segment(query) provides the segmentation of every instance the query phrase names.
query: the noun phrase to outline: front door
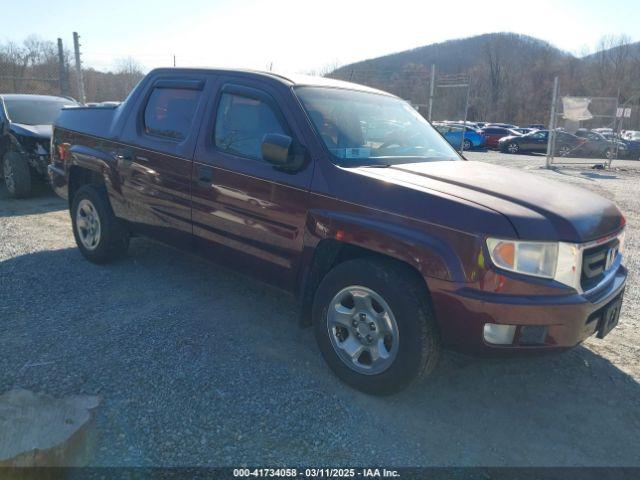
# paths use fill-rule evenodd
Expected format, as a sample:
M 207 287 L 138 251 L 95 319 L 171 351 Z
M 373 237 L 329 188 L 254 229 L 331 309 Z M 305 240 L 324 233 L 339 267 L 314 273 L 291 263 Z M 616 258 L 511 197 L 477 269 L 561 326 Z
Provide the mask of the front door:
M 527 139 L 525 145 L 526 145 L 525 149 L 535 152 L 546 152 L 547 148 L 548 138 L 547 132 L 537 132 L 526 136 Z
M 282 171 L 262 159 L 261 152 L 262 139 L 266 134 L 275 133 L 292 137 L 295 148 L 303 152 L 300 130 L 296 128 L 295 113 L 285 106 L 286 93 L 258 84 L 227 79 L 220 82 L 204 123 L 205 127 L 201 132 L 194 160 L 192 189 L 193 207 L 193 233 L 198 244 L 206 255 L 222 259 L 287 289 L 293 286 L 302 249 L 308 191 L 313 165 L 309 161 L 297 172 Z

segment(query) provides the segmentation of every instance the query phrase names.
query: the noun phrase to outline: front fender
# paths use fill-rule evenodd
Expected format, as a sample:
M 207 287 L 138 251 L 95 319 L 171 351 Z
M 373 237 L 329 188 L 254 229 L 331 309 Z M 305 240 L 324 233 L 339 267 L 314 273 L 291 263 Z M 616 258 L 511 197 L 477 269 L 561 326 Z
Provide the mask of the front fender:
M 317 210 L 309 212 L 304 246 L 312 250 L 322 239 L 332 239 L 391 257 L 408 264 L 417 270 L 425 278 L 434 278 L 451 281 L 465 281 L 465 272 L 459 256 L 446 239 L 437 235 L 430 235 L 422 229 L 366 214 L 361 214 Z M 456 235 L 464 235 L 473 238 L 471 235 L 455 232 Z

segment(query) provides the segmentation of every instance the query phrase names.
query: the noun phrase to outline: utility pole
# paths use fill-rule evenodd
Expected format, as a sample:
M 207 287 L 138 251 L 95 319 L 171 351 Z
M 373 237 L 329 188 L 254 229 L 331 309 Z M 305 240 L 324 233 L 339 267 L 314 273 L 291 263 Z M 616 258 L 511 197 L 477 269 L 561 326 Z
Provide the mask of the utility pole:
M 173 67 L 176 67 L 176 56 L 174 53 L 173 58 Z
M 547 147 L 546 166 L 547 169 L 551 167 L 551 164 L 554 156 L 555 150 L 556 126 L 556 110 L 557 106 L 558 84 L 558 79 L 557 75 L 554 79 L 550 117 L 548 143 Z
M 60 96 L 69 96 L 68 79 L 65 61 L 63 45 L 62 39 L 58 37 L 57 41 L 58 53 L 58 62 L 59 84 Z
M 433 101 L 435 89 L 435 64 L 432 64 L 431 67 L 430 88 L 430 92 L 428 102 L 428 121 L 431 122 L 432 118 L 432 113 Z
M 76 74 L 77 78 L 77 83 L 79 99 L 82 104 L 86 103 L 86 99 L 82 69 L 80 54 L 79 36 L 77 32 L 73 32 L 74 49 L 75 57 Z

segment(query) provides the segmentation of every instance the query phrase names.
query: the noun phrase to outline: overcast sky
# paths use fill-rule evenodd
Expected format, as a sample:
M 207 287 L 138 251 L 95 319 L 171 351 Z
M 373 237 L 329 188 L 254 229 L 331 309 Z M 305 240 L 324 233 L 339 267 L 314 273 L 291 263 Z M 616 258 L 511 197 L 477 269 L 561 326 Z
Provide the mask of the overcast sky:
M 511 31 L 537 37 L 576 54 L 592 49 L 603 35 L 627 34 L 634 41 L 640 41 L 640 6 L 637 0 L 539 0 L 527 1 L 475 0 L 471 1 L 391 0 L 386 1 L 332 0 L 278 0 L 268 1 L 246 0 L 104 0 L 100 2 L 84 2 L 77 0 L 22 0 L 3 10 L 0 39 L 19 41 L 33 34 L 50 41 L 62 36 L 67 48 L 72 48 L 72 31 L 77 30 L 81 36 L 83 60 L 86 65 L 103 70 L 112 69 L 117 59 L 132 56 L 146 69 L 172 64 L 175 54 L 178 66 L 216 66 L 267 69 L 272 62 L 274 71 L 307 72 L 335 64 L 344 64 L 450 39 L 497 31 Z

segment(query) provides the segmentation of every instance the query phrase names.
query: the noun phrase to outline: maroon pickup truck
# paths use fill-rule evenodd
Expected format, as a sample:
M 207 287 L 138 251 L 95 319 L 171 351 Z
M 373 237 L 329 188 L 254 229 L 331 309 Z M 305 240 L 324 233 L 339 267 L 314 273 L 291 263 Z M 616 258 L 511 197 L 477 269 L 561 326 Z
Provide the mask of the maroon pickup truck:
M 369 393 L 395 392 L 434 368 L 442 346 L 472 353 L 520 353 L 562 350 L 576 345 L 593 334 L 603 338 L 618 322 L 627 271 L 621 264 L 625 219 L 613 203 L 592 193 L 515 170 L 463 159 L 410 105 L 395 96 L 363 86 L 321 78 L 285 77 L 270 73 L 198 69 L 161 69 L 150 72 L 119 107 L 64 109 L 54 127 L 50 179 L 57 193 L 68 200 L 75 239 L 82 254 L 93 263 L 105 263 L 125 254 L 131 234 L 148 236 L 240 269 L 294 293 L 300 304 L 301 325 L 313 325 L 320 351 L 333 371 L 348 384 Z

